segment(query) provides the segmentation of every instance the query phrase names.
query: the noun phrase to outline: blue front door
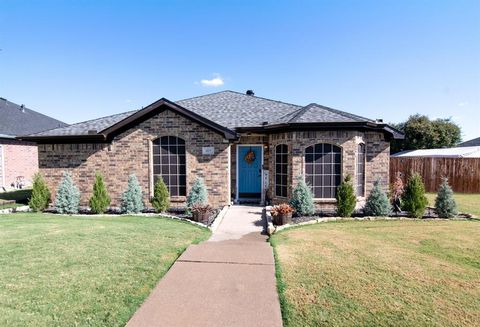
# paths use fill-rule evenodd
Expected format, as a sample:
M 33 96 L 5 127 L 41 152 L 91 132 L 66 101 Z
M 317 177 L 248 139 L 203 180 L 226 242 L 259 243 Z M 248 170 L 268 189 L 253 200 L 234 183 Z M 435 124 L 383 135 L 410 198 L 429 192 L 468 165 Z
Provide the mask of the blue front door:
M 238 146 L 238 188 L 239 198 L 261 198 L 261 179 L 262 157 L 262 146 Z

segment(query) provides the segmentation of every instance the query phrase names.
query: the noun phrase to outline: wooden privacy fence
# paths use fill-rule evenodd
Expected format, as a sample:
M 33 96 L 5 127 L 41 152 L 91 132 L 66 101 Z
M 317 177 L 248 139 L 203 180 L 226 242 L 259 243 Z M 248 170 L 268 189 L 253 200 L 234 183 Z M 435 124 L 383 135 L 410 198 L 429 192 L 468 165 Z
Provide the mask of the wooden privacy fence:
M 450 185 L 455 192 L 466 193 L 480 193 L 480 158 L 452 158 L 430 157 L 390 157 L 390 181 L 393 182 L 395 180 L 397 172 L 400 172 L 404 181 L 414 172 L 418 173 L 422 176 L 425 186 L 426 192 L 436 192 L 441 182 L 442 177 L 447 177 Z

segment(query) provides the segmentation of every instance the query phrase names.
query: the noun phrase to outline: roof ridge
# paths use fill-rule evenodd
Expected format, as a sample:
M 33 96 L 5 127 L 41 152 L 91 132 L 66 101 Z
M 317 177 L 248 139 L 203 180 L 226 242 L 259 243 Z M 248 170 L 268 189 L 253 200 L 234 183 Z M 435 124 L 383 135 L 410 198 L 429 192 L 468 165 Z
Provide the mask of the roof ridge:
M 23 106 L 4 98 L 3 99 L 7 107 L 8 105 L 8 103 L 18 108 L 13 108 L 11 109 L 16 109 L 20 108 L 31 113 L 39 115 L 49 119 L 54 120 L 60 123 L 68 125 L 64 122 L 45 114 L 27 107 L 28 106 L 23 105 Z M 4 107 L 5 109 L 5 105 L 0 107 Z
M 288 123 L 293 122 L 294 122 L 299 118 L 305 113 L 307 109 L 309 109 L 311 104 L 308 105 L 303 107 L 297 110 L 299 111 L 295 114 L 293 116 L 289 121 L 288 119 Z
M 255 95 L 251 96 L 241 92 L 229 90 L 225 90 L 226 92 L 230 92 L 238 94 L 245 96 L 257 98 L 269 101 L 280 103 L 284 104 L 298 107 L 302 108 L 304 106 L 300 105 L 291 103 L 278 100 L 276 100 L 268 98 Z
M 334 113 L 351 118 L 352 116 L 359 119 L 363 119 L 367 121 L 373 122 L 375 120 L 370 119 L 366 117 L 361 116 L 344 111 L 337 109 L 336 109 L 315 103 L 311 103 L 305 107 L 317 106 Z

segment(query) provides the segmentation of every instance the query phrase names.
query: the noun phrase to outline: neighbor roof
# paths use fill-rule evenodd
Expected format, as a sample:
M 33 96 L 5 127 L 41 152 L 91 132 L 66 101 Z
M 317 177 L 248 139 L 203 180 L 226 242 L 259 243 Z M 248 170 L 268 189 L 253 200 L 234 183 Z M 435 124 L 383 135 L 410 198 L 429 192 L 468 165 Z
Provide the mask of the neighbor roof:
M 181 111 L 184 115 L 191 116 L 195 119 L 200 119 L 204 123 L 210 122 L 214 129 L 220 126 L 225 128 L 221 131 L 231 135 L 236 130 L 272 128 L 281 127 L 285 125 L 312 124 L 358 124 L 368 124 L 369 128 L 383 129 L 397 138 L 403 135 L 382 123 L 377 123 L 370 119 L 316 104 L 311 104 L 304 107 L 297 105 L 231 91 L 223 91 L 173 102 L 163 99 L 171 105 L 172 109 Z M 32 138 L 86 136 L 105 131 L 109 132 L 123 121 L 128 120 L 133 116 L 138 116 L 142 109 L 82 122 L 77 124 L 31 135 L 25 138 Z M 153 107 L 158 101 L 145 108 Z
M 480 137 L 477 138 L 473 139 L 472 139 L 461 143 L 456 146 L 458 147 L 463 147 L 476 146 L 480 146 Z
M 68 126 L 68 125 L 60 121 L 20 105 L 14 103 L 3 98 L 0 98 L 0 138 L 14 138 L 21 135 L 31 134 L 60 127 Z
M 480 158 L 480 146 L 474 146 L 470 147 L 458 147 L 450 148 L 428 149 L 424 149 L 404 151 L 391 155 L 391 157 L 433 157 L 456 158 Z

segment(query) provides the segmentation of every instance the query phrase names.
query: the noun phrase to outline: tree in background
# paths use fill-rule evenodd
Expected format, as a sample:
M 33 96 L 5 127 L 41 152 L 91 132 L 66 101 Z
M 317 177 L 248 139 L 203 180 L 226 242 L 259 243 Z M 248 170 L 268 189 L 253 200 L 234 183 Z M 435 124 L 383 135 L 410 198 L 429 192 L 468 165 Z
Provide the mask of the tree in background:
M 351 217 L 355 209 L 356 203 L 356 198 L 351 176 L 352 175 L 347 175 L 340 185 L 338 186 L 336 195 L 337 203 L 337 214 L 341 217 Z
M 402 208 L 408 212 L 411 217 L 420 218 L 424 215 L 425 209 L 428 203 L 428 201 L 425 195 L 425 190 L 423 182 L 421 176 L 417 173 L 413 173 L 408 180 L 402 197 Z
M 416 114 L 411 116 L 404 122 L 397 124 L 391 124 L 392 126 L 405 134 L 405 139 L 401 140 L 394 140 L 391 145 L 391 152 L 394 153 L 401 151 L 408 150 L 436 148 L 455 147 L 461 140 L 461 131 L 460 127 L 449 119 L 439 119 L 431 120 L 425 115 Z
M 121 208 L 122 212 L 129 214 L 134 213 L 140 213 L 144 209 L 143 196 L 142 191 L 135 174 L 130 174 L 126 191 L 123 193 L 122 198 Z
M 157 180 L 154 187 L 154 195 L 152 199 L 151 198 L 151 202 L 153 206 L 156 210 L 158 212 L 163 212 L 167 210 L 169 208 L 170 204 L 170 195 L 168 189 L 163 180 L 160 176 Z
M 435 210 L 440 218 L 453 218 L 458 214 L 456 202 L 453 196 L 453 191 L 449 185 L 447 178 L 443 178 L 442 182 L 439 188 L 435 202 Z
M 35 212 L 42 211 L 47 207 L 50 200 L 51 194 L 49 189 L 41 173 L 36 173 L 33 177 L 33 187 L 31 196 L 29 200 L 29 205 L 31 209 Z
M 297 176 L 297 184 L 293 191 L 292 197 L 290 201 L 290 204 L 294 209 L 297 214 L 303 216 L 312 216 L 315 212 L 315 208 L 313 200 L 313 196 L 312 191 L 308 184 L 304 181 L 303 176 Z
M 78 189 L 74 183 L 70 173 L 65 171 L 64 174 L 56 193 L 55 202 L 55 208 L 58 213 L 74 214 L 78 212 L 80 201 L 80 193 Z
M 92 196 L 89 201 L 89 204 L 92 212 L 97 214 L 101 214 L 105 212 L 110 204 L 111 199 L 110 198 L 104 183 L 103 176 L 98 171 L 96 174 L 95 181 L 93 187 L 93 192 Z

